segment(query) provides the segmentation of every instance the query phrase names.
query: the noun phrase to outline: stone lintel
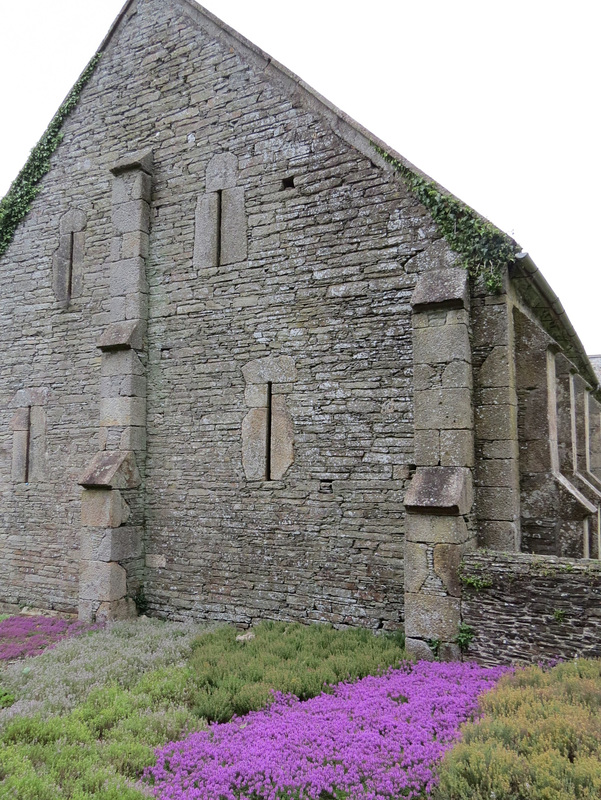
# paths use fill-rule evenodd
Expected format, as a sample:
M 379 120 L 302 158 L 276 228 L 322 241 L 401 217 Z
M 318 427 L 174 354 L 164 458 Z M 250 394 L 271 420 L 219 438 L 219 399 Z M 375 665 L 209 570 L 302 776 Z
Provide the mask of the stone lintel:
M 407 511 L 417 513 L 455 515 L 462 515 L 468 513 L 471 508 L 473 499 L 471 470 L 463 467 L 449 467 L 433 466 L 431 467 L 419 467 L 416 471 L 405 497 L 405 507 Z
M 254 360 L 246 364 L 242 369 L 245 380 L 247 384 L 260 384 L 270 382 L 277 383 L 294 382 L 297 377 L 297 372 L 293 358 L 289 356 L 271 356 Z
M 45 406 L 48 400 L 49 392 L 49 388 L 26 388 L 17 391 L 13 399 L 9 404 L 9 408 L 21 408 L 31 406 Z
M 207 166 L 206 175 L 206 191 L 211 192 L 234 187 L 236 182 L 238 167 L 238 162 L 237 158 L 233 153 L 227 152 L 223 152 L 214 155 Z
M 97 343 L 97 347 L 103 351 L 107 351 L 121 349 L 132 349 L 139 350 L 143 349 L 144 326 L 140 320 L 132 320 L 123 322 L 115 322 L 110 324 L 103 333 Z
M 81 474 L 78 480 L 78 484 L 88 489 L 93 488 L 118 489 L 135 488 L 140 485 L 140 478 L 133 451 L 100 451 L 93 458 L 87 469 Z
M 430 270 L 422 273 L 419 277 L 414 291 L 410 301 L 414 311 L 422 311 L 434 306 L 444 306 L 450 308 L 469 308 L 469 297 L 468 274 L 464 268 L 453 268 Z
M 128 154 L 124 157 L 116 162 L 111 169 L 112 175 L 118 175 L 124 172 L 140 169 L 150 175 L 153 175 L 153 153 L 151 149 L 145 151 L 138 151 Z

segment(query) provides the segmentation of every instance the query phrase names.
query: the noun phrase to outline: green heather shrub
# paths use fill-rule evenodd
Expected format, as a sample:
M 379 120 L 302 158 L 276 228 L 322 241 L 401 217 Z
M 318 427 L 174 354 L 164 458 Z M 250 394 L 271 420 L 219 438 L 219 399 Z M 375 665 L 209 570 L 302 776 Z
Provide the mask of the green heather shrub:
M 590 800 L 601 797 L 601 660 L 577 660 L 560 664 L 548 672 L 532 667 L 502 679 L 497 689 L 481 698 L 481 706 L 484 716 L 482 720 L 464 727 L 462 741 L 446 755 L 440 770 L 440 784 L 434 797 L 446 800 L 565 800 L 572 798 Z
M 382 672 L 403 658 L 404 637 L 401 633 L 375 636 L 371 631 L 361 629 L 337 630 L 325 625 L 304 626 L 299 624 L 264 622 L 253 629 L 256 638 L 243 643 L 236 641 L 237 630 L 226 628 L 202 636 L 195 643 L 190 665 L 193 675 L 192 704 L 196 714 L 210 721 L 226 721 L 234 715 L 242 715 L 269 703 L 273 689 L 307 699 L 327 690 L 329 685 Z
M 10 707 L 14 703 L 15 699 L 14 695 L 7 690 L 0 684 L 0 709 Z
M 220 720 L 270 702 L 272 690 L 297 691 L 305 698 L 319 693 L 325 684 L 384 670 L 404 657 L 401 636 L 375 636 L 367 631 L 336 631 L 328 627 L 265 623 L 254 629 L 256 638 L 248 642 L 236 642 L 237 630 L 226 628 L 197 637 L 188 662 L 176 648 L 173 666 L 164 660 L 153 662 L 149 652 L 138 657 L 133 652 L 149 633 L 143 621 L 119 627 L 132 654 L 121 653 L 119 667 L 110 667 L 111 657 L 95 652 L 111 645 L 113 656 L 121 650 L 114 644 L 115 630 L 103 638 L 104 631 L 79 641 L 85 655 L 69 652 L 82 670 L 85 657 L 98 665 L 98 678 L 91 691 L 84 692 L 70 670 L 67 658 L 51 659 L 61 646 L 34 659 L 34 677 L 18 685 L 27 693 L 34 679 L 40 692 L 54 680 L 60 685 L 62 670 L 66 681 L 74 686 L 73 692 L 57 687 L 55 698 L 63 698 L 61 716 L 50 716 L 45 705 L 41 714 L 6 718 L 0 736 L 0 799 L 64 800 L 138 800 L 148 795 L 135 782 L 153 761 L 156 746 L 175 740 L 206 726 L 205 716 Z M 154 622 L 165 643 L 178 627 Z M 185 642 L 189 656 L 191 640 L 188 633 L 177 638 Z

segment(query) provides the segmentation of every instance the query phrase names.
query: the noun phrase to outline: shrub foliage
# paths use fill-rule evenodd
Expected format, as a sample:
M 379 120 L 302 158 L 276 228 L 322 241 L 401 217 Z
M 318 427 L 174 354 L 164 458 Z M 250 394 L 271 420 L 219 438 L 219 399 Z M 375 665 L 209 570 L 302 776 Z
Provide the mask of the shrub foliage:
M 136 680 L 121 669 L 106 671 L 107 683 L 97 686 L 73 708 L 69 693 L 64 693 L 64 714 L 9 717 L 0 736 L 0 798 L 87 800 L 137 800 L 146 794 L 136 783 L 145 768 L 155 763 L 154 748 L 206 728 L 206 716 L 224 721 L 242 710 L 259 709 L 273 699 L 271 690 L 292 691 L 296 688 L 305 698 L 318 694 L 327 683 L 383 670 L 403 657 L 399 637 L 377 636 L 365 631 L 335 631 L 331 628 L 265 623 L 255 628 L 255 639 L 245 643 L 236 641 L 237 630 L 226 628 L 199 637 L 188 662 L 174 666 L 165 664 L 139 675 L 139 663 L 133 658 L 128 662 Z M 37 658 L 34 664 L 45 658 L 50 670 L 56 670 L 58 648 Z M 132 631 L 128 643 L 133 654 L 138 644 Z M 106 633 L 98 632 L 88 641 L 99 641 Z M 144 624 L 140 626 L 141 636 L 148 636 Z M 42 675 L 37 677 L 37 685 L 45 685 Z
M 560 664 L 548 672 L 534 666 L 503 679 L 495 691 L 483 697 L 480 705 L 486 716 L 479 722 L 465 726 L 462 742 L 446 755 L 441 769 L 437 800 L 564 800 L 571 798 L 586 800 L 601 797 L 601 660 L 577 660 Z

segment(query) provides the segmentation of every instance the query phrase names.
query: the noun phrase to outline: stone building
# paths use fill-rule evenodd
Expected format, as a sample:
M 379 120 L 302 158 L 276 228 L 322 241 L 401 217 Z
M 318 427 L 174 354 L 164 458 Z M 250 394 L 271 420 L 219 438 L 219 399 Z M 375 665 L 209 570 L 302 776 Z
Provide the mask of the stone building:
M 412 653 L 429 656 L 433 641 L 444 657 L 455 657 L 466 582 L 461 565 L 488 555 L 490 564 L 568 563 L 589 582 L 599 551 L 599 500 L 601 496 L 601 411 L 596 374 L 557 298 L 525 252 L 250 43 L 190 0 L 129 0 L 101 46 L 101 57 L 81 82 L 38 193 L 0 258 L 4 286 L 0 306 L 0 609 L 11 610 L 26 605 L 100 619 L 133 615 L 137 605 L 162 618 L 222 620 L 246 626 L 261 618 L 322 621 L 390 630 L 404 625 Z

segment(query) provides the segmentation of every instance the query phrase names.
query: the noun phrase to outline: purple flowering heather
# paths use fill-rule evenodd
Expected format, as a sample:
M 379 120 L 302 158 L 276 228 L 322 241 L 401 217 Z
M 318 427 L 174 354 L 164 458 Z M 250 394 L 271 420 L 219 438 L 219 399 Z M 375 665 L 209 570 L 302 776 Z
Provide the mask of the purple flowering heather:
M 157 765 L 146 770 L 144 779 L 153 785 L 154 795 L 164 800 L 319 800 L 346 798 L 354 800 L 389 800 L 393 798 L 417 798 L 435 785 L 434 766 L 457 737 L 459 726 L 476 712 L 478 695 L 490 689 L 507 668 L 484 668 L 473 664 L 421 662 L 415 665 L 407 664 L 380 677 L 369 676 L 353 684 L 340 684 L 333 692 L 301 703 L 296 697 L 276 694 L 271 707 L 191 735 L 182 742 L 171 743 L 157 751 Z
M 0 621 L 0 660 L 13 660 L 29 656 L 37 655 L 66 636 L 70 636 L 98 629 L 101 625 L 91 625 L 75 620 L 67 620 L 56 617 L 30 616 L 14 616 Z

